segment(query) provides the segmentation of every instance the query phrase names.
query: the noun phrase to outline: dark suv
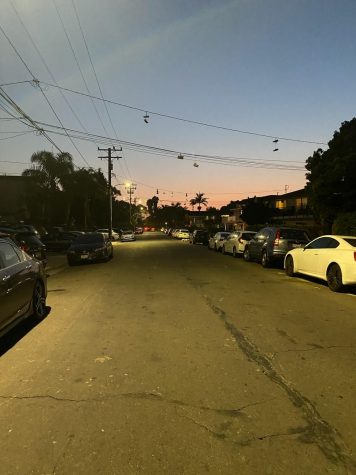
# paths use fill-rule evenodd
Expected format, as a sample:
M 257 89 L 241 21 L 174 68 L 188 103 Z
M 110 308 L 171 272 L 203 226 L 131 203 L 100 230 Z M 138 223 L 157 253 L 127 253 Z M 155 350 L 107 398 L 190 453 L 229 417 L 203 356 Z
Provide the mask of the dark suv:
M 204 230 L 200 229 L 202 230 L 194 230 L 193 233 L 190 234 L 190 243 L 193 244 L 200 244 L 207 245 L 209 240 L 209 235 L 208 231 Z
M 243 257 L 245 261 L 255 260 L 260 261 L 263 267 L 268 267 L 274 263 L 279 262 L 279 263 L 283 262 L 284 257 L 288 251 L 294 248 L 303 246 L 308 243 L 310 239 L 306 231 L 302 229 L 283 227 L 265 227 L 258 231 L 246 246 L 244 252 Z

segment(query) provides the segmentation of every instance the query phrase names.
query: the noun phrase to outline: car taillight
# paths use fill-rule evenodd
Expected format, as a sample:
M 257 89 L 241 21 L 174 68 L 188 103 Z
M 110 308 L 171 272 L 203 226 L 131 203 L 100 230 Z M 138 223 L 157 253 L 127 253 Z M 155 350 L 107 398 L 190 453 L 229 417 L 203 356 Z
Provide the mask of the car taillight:
M 274 242 L 274 247 L 278 247 L 279 245 L 280 233 L 279 229 L 276 233 L 276 236 Z
M 29 248 L 30 247 L 26 244 L 22 244 L 20 247 L 24 252 L 28 252 Z

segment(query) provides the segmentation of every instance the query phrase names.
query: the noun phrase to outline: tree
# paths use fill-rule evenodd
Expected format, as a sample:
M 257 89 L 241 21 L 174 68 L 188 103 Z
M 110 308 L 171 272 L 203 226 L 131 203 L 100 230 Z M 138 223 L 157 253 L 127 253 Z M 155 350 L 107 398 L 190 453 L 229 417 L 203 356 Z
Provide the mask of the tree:
M 248 198 L 246 204 L 243 209 L 243 211 L 241 215 L 241 219 L 250 225 L 263 225 L 269 221 L 271 217 L 275 215 L 275 210 L 267 206 L 260 201 L 256 198 Z
M 315 215 L 320 219 L 324 232 L 330 232 L 334 221 L 338 214 L 353 211 L 356 207 L 356 117 L 349 121 L 343 122 L 339 131 L 335 131 L 332 139 L 328 144 L 328 149 L 324 151 L 320 148 L 313 153 L 306 161 L 306 168 L 309 172 L 306 174 L 307 182 L 307 188 L 309 196 L 309 202 Z
M 155 215 L 155 214 L 157 211 L 159 199 L 157 196 L 153 196 L 152 198 L 147 200 L 146 204 L 147 204 L 148 211 L 150 214 L 151 215 Z
M 197 195 L 192 199 L 191 198 L 190 203 L 194 208 L 194 205 L 197 205 L 198 211 L 201 211 L 202 206 L 201 205 L 207 206 L 208 202 L 208 198 L 204 197 L 204 193 L 199 193 L 201 192 L 195 194 Z
M 29 209 L 33 211 L 40 221 L 50 224 L 63 220 L 66 212 L 64 205 L 63 207 L 64 190 L 67 179 L 74 171 L 73 159 L 69 153 L 61 152 L 56 155 L 48 151 L 35 152 L 31 157 L 32 168 L 24 170 L 22 175 L 33 179 L 28 181 L 27 192 Z

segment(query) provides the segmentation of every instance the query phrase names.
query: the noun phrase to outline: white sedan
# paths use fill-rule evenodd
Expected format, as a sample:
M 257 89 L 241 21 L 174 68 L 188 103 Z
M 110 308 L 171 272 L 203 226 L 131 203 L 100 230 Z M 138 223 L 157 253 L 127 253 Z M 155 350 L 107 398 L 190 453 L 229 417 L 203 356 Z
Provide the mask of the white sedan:
M 190 234 L 188 229 L 178 229 L 174 236 L 177 239 L 188 239 L 190 238 Z
M 233 257 L 238 257 L 238 255 L 242 255 L 245 249 L 246 244 L 251 240 L 256 233 L 251 231 L 233 231 L 227 238 L 223 243 L 222 248 L 222 254 L 228 253 L 233 255 Z
M 325 280 L 331 290 L 336 292 L 341 291 L 344 285 L 356 285 L 356 236 L 324 235 L 313 240 L 304 247 L 293 249 L 286 254 L 284 262 L 285 271 L 288 276 L 292 276 L 297 273 L 303 274 Z
M 230 234 L 229 232 L 217 232 L 209 238 L 208 245 L 208 250 L 212 250 L 213 249 L 218 252 L 221 251 L 224 242 Z

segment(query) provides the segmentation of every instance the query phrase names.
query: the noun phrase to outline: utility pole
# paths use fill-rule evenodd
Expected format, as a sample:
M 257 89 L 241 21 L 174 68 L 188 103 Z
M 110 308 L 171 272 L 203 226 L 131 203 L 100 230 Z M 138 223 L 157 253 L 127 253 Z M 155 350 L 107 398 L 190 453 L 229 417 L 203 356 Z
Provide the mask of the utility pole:
M 113 168 L 112 159 L 117 159 L 122 158 L 117 156 L 113 157 L 112 152 L 122 151 L 122 147 L 117 149 L 113 146 L 106 149 L 98 147 L 98 151 L 106 151 L 108 155 L 106 156 L 100 156 L 97 158 L 104 159 L 108 159 L 108 225 L 109 237 L 111 241 L 112 235 L 112 194 L 111 177 Z
M 129 205 L 130 203 L 129 213 L 130 225 L 132 225 L 132 196 L 134 193 L 136 189 L 136 184 L 130 183 L 127 188 L 127 192 L 129 195 Z
M 137 185 L 134 183 L 127 182 L 125 183 L 120 183 L 119 185 L 123 186 L 126 188 L 127 192 L 129 195 L 129 217 L 130 225 L 132 225 L 132 196 L 134 193 L 136 189 Z M 134 201 L 136 205 L 136 198 Z

